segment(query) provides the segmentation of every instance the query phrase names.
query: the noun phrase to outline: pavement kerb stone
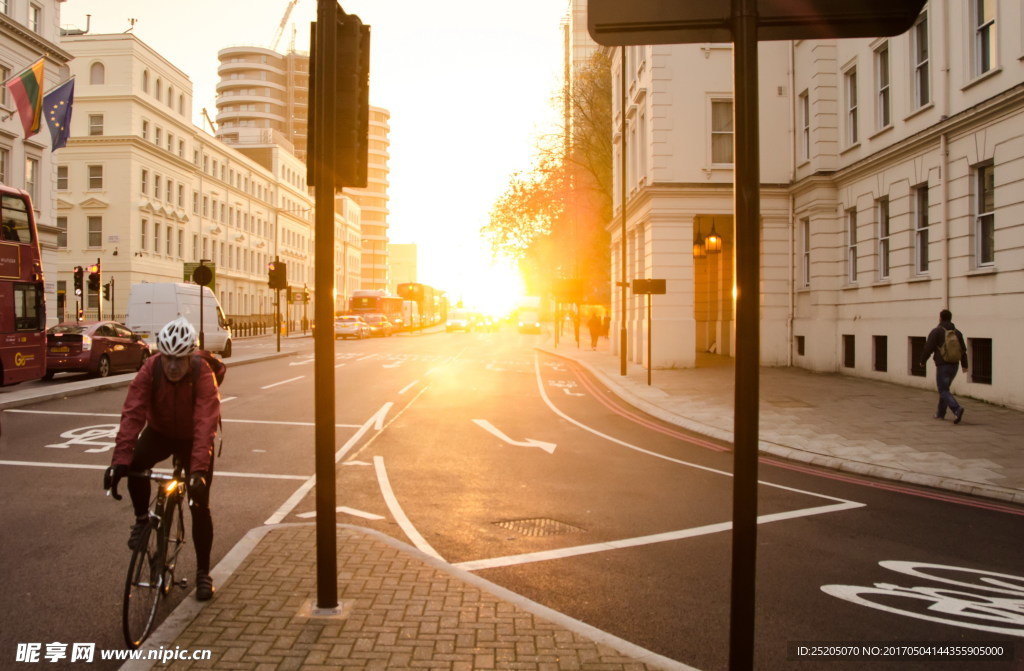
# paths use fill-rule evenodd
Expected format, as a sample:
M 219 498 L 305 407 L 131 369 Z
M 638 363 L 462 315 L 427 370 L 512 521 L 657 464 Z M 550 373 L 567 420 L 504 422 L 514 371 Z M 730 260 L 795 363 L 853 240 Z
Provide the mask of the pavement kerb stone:
M 1024 504 L 1024 493 L 1015 489 L 914 472 L 836 456 L 821 454 L 805 448 L 773 442 L 770 430 L 767 439 L 760 439 L 758 445 L 761 453 L 836 470 L 892 481 L 940 489 L 965 495 L 1020 504 Z M 617 380 L 586 361 L 544 346 L 536 346 L 537 351 L 571 361 L 587 370 L 624 401 L 653 416 L 680 427 L 728 443 L 733 443 L 733 431 L 711 426 L 690 419 L 659 406 L 637 395 Z
M 591 642 L 598 648 L 608 648 L 629 659 L 649 667 L 669 671 L 698 671 L 692 667 L 650 651 L 549 608 L 421 551 L 416 548 L 375 530 L 352 525 L 338 524 L 336 528 L 365 536 L 376 542 L 382 543 L 415 560 L 494 597 L 508 606 L 522 610 Z M 284 535 L 289 529 L 314 527 L 315 523 L 288 523 L 258 527 L 250 530 L 210 572 L 219 588 L 226 587 L 245 560 L 261 543 L 276 543 L 275 535 Z M 213 601 L 201 603 L 190 596 L 186 598 L 141 647 L 142 651 L 174 649 L 179 636 L 189 628 L 207 605 L 216 603 L 216 594 Z M 157 661 L 140 660 L 127 662 L 120 667 L 122 671 L 147 671 L 157 665 Z M 324 664 L 330 664 L 330 653 L 325 653 Z M 343 544 L 339 546 L 339 554 L 346 551 Z M 266 620 L 269 625 L 271 617 L 267 615 Z M 558 639 L 558 631 L 551 634 Z M 286 553 L 287 549 L 282 547 L 281 552 Z
M 128 386 L 134 378 L 135 373 L 126 373 L 99 379 L 88 379 L 74 382 L 52 389 L 44 389 L 35 394 L 35 390 L 20 393 L 16 390 L 0 396 L 0 410 L 11 409 L 59 398 L 71 397 L 88 394 L 100 390 L 114 389 Z M 267 353 L 223 360 L 227 367 L 231 367 L 280 358 L 294 356 L 296 351 Z M 10 398 L 3 398 L 9 394 Z

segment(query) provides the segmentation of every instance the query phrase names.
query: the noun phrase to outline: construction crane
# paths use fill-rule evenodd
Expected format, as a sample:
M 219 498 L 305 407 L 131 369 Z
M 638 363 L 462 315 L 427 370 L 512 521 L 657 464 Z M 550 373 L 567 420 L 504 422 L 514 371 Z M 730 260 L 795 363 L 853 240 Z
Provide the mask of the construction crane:
M 283 34 L 289 18 L 294 8 L 297 4 L 299 0 L 289 0 L 289 3 L 286 9 L 279 25 L 272 40 L 270 49 L 276 51 L 279 42 Z
M 212 131 L 216 134 L 216 124 L 211 118 L 205 106 L 202 110 L 202 115 L 210 126 Z

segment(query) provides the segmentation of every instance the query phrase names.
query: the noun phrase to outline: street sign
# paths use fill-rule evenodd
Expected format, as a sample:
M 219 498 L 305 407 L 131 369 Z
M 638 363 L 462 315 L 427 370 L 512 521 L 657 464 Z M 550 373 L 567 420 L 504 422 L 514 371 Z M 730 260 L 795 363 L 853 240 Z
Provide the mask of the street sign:
M 632 290 L 634 294 L 666 294 L 666 279 L 634 279 L 632 282 Z
M 734 41 L 730 0 L 632 0 L 626 3 L 619 0 L 588 0 L 588 30 L 598 44 L 609 46 L 645 44 L 725 43 Z M 760 41 L 892 36 L 902 33 L 912 27 L 926 0 L 827 0 L 757 0 L 757 36 Z
M 212 263 L 207 263 L 202 266 L 210 271 L 210 279 L 205 283 L 199 282 L 195 279 L 194 274 L 201 264 L 197 262 L 185 262 L 183 265 L 183 282 L 194 282 L 203 286 L 209 286 L 212 291 L 216 292 L 216 264 Z

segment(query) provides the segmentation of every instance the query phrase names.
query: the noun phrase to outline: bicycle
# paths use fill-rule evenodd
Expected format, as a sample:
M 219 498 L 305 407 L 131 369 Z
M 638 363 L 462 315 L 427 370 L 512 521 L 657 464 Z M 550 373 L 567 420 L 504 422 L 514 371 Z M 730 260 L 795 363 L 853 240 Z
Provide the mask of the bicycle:
M 174 585 L 187 589 L 188 581 L 184 578 L 176 582 L 174 577 L 178 556 L 185 543 L 183 508 L 187 490 L 183 466 L 174 458 L 172 475 L 155 473 L 151 470 L 129 473 L 127 477 L 145 477 L 157 483 L 157 490 L 149 510 L 149 519 L 132 554 L 125 583 L 122 618 L 124 640 L 129 647 L 136 649 L 151 633 L 161 598 L 166 596 Z M 114 486 L 110 494 L 117 500 L 122 499 Z

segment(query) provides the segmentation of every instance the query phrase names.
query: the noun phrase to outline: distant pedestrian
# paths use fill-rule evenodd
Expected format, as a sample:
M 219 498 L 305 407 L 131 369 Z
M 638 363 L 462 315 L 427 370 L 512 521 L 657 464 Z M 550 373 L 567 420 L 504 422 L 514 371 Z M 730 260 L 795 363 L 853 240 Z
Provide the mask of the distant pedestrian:
M 950 392 L 951 384 L 957 373 L 957 366 L 961 366 L 965 374 L 968 369 L 968 361 L 964 337 L 951 321 L 952 315 L 948 309 L 942 309 L 939 314 L 940 322 L 928 335 L 920 361 L 921 367 L 926 367 L 928 357 L 932 355 L 936 368 L 936 379 L 939 396 L 938 408 L 933 418 L 941 420 L 945 418 L 947 408 L 953 412 L 955 424 L 960 424 L 964 414 L 964 409 Z
M 591 349 L 596 352 L 598 340 L 602 332 L 602 320 L 595 310 L 591 315 L 587 323 L 587 324 L 591 339 Z

